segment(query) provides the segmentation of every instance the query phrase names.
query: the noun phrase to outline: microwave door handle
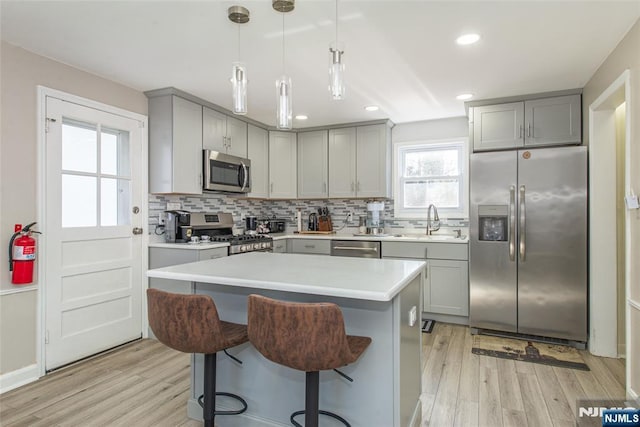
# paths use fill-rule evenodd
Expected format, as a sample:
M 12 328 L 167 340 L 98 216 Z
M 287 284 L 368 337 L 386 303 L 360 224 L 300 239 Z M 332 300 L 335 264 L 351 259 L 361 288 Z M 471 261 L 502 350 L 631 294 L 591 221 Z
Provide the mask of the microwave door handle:
M 242 191 L 247 187 L 248 181 L 248 171 L 246 165 L 242 162 L 240 162 L 240 167 L 242 171 L 242 176 L 241 191 Z

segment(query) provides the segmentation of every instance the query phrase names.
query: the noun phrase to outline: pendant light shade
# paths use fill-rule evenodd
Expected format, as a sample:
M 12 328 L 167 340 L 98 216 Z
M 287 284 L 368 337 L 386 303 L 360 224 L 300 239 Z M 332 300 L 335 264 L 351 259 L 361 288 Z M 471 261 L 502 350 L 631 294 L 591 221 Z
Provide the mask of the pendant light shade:
M 291 79 L 288 77 L 283 75 L 276 81 L 277 95 L 277 128 L 283 130 L 291 130 L 293 121 L 291 88 Z
M 337 47 L 332 46 L 329 50 L 330 54 L 329 79 L 329 88 L 333 100 L 340 100 L 344 99 L 345 92 L 344 79 L 344 70 L 345 68 L 343 58 L 344 50 L 341 50 Z
M 244 64 L 236 61 L 232 66 L 232 76 L 231 83 L 232 81 L 233 104 L 233 113 L 239 115 L 247 115 L 247 88 L 246 69 Z
M 343 100 L 345 95 L 344 74 L 345 67 L 343 61 L 344 47 L 339 44 L 338 37 L 338 0 L 335 0 L 335 41 L 329 46 L 329 90 L 333 100 Z
M 293 127 L 293 114 L 292 103 L 291 80 L 285 73 L 285 38 L 284 17 L 285 13 L 291 12 L 295 7 L 295 0 L 272 0 L 272 5 L 273 9 L 281 13 L 282 17 L 282 70 L 283 74 L 276 82 L 277 97 L 276 120 L 276 127 L 280 130 L 291 130 Z
M 232 72 L 231 77 L 233 104 L 232 110 L 234 114 L 241 115 L 246 115 L 248 110 L 247 103 L 247 77 L 245 64 L 241 62 L 234 62 L 232 65 Z M 241 6 L 233 6 L 228 9 L 228 16 L 229 20 L 237 24 L 243 24 L 248 22 L 250 18 L 248 9 Z M 238 58 L 240 58 L 240 26 L 238 26 Z

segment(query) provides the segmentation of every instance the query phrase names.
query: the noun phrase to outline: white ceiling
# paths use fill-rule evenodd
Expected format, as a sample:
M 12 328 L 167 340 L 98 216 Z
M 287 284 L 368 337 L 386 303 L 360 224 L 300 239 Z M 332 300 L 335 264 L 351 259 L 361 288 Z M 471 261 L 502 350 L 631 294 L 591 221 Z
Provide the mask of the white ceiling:
M 339 0 L 339 35 L 345 46 L 347 96 L 343 101 L 331 101 L 328 91 L 328 46 L 335 36 L 335 0 L 298 0 L 294 11 L 285 15 L 286 73 L 292 77 L 294 114 L 307 114 L 310 120 L 293 123 L 296 128 L 386 118 L 398 123 L 464 115 L 463 103 L 454 97 L 468 91 L 481 99 L 583 87 L 640 15 L 640 1 L 459 1 Z M 205 1 L 1 1 L 1 34 L 4 41 L 143 91 L 172 86 L 227 108 L 231 109 L 230 65 L 238 56 L 238 25 L 227 20 L 227 7 L 238 3 L 251 11 L 251 21 L 240 28 L 241 59 L 247 64 L 249 80 L 249 117 L 273 126 L 275 122 L 275 80 L 282 72 L 282 16 L 271 8 L 271 0 Z M 481 34 L 481 42 L 470 46 L 457 46 L 454 39 L 467 31 Z M 379 112 L 365 112 L 364 105 L 379 104 Z

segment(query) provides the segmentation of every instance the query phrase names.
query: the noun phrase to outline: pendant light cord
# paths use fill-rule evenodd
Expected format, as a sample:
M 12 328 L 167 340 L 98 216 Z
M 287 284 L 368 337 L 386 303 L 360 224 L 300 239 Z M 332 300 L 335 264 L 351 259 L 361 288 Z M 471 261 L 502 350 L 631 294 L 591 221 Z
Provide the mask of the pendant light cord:
M 282 16 L 282 70 L 283 76 L 285 73 L 285 33 L 284 16 L 284 12 L 281 12 Z
M 336 0 L 335 3 L 335 32 L 336 46 L 336 50 L 338 50 L 338 0 Z
M 238 29 L 238 62 L 241 62 L 241 48 L 240 31 L 240 25 L 237 25 Z

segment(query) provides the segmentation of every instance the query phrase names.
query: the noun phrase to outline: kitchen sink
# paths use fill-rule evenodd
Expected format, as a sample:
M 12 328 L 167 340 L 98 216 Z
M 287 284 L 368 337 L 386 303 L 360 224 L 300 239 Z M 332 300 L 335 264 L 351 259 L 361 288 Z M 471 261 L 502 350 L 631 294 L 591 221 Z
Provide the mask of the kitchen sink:
M 464 239 L 467 237 L 464 235 L 458 237 L 454 235 L 435 235 L 413 234 L 394 234 L 393 237 L 410 239 L 432 241 L 444 241 Z

